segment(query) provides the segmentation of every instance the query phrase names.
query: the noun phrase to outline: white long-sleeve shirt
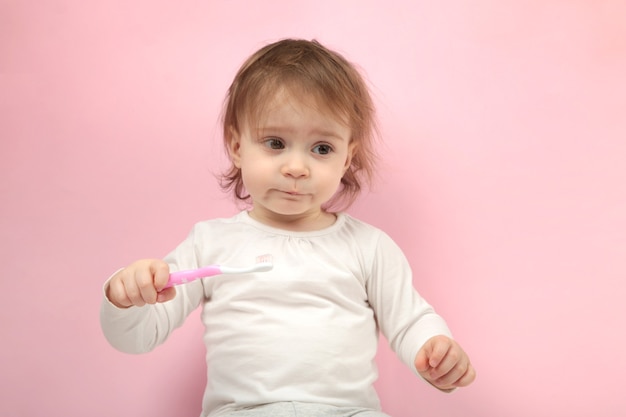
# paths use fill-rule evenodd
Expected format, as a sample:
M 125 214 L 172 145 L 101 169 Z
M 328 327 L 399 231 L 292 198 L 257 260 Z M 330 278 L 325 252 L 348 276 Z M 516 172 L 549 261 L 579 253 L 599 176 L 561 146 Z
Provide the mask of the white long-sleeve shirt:
M 267 272 L 214 276 L 177 287 L 177 297 L 166 303 L 119 309 L 105 299 L 102 304 L 101 323 L 105 336 L 114 347 L 125 352 L 140 353 L 149 351 L 164 341 L 175 328 L 179 327 L 193 310 L 202 304 L 208 380 L 203 402 L 203 416 L 216 416 L 235 409 L 279 401 L 295 401 L 379 409 L 379 401 L 373 387 L 377 374 L 375 359 L 379 328 L 402 361 L 415 372 L 414 359 L 420 347 L 432 336 L 450 333 L 444 321 L 413 288 L 411 270 L 403 253 L 387 234 L 341 212 L 333 225 L 322 230 L 307 232 L 295 232 L 272 228 L 251 218 L 245 210 L 231 218 L 210 220 L 196 224 L 187 239 L 165 258 L 171 271 L 191 269 L 211 264 L 245 266 L 255 262 L 257 255 L 272 255 L 274 268 Z

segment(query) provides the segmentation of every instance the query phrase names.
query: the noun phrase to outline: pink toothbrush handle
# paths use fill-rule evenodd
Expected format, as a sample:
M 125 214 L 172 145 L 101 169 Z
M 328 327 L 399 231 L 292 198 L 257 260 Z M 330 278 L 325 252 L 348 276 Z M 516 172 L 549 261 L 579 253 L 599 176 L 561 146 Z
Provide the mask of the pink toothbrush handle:
M 201 278 L 217 275 L 221 274 L 222 272 L 219 266 L 212 265 L 193 270 L 178 271 L 170 274 L 168 282 L 164 288 L 168 288 L 177 285 L 188 283 Z

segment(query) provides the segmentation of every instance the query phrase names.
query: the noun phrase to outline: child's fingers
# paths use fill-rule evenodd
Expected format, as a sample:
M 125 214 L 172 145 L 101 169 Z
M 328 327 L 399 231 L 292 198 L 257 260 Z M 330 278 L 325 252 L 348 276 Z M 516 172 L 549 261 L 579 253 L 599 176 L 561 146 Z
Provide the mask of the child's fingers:
M 427 372 L 430 368 L 428 354 L 426 350 L 424 345 L 419 351 L 414 362 L 415 367 L 416 369 L 419 373 L 423 373 Z
M 461 378 L 454 382 L 454 386 L 457 387 L 464 387 L 470 384 L 474 381 L 476 377 L 476 373 L 475 370 L 471 364 L 469 364 L 465 373 Z
M 434 381 L 434 384 L 442 389 L 449 389 L 457 387 L 461 387 L 469 385 L 475 379 L 475 372 L 472 366 L 466 361 L 461 361 L 447 373 Z
M 432 384 L 440 389 L 445 390 L 466 386 L 474 381 L 476 374 L 474 369 L 469 361 L 469 358 L 457 342 L 445 336 L 435 336 L 427 341 L 417 354 L 414 362 L 417 371 L 427 380 Z
M 157 261 L 152 263 L 150 268 L 154 278 L 153 283 L 154 281 L 154 286 L 157 292 L 159 292 L 164 288 L 167 283 L 169 279 L 169 265 L 162 261 Z
M 154 304 L 158 302 L 163 302 L 174 298 L 176 291 L 172 289 L 168 291 L 159 292 L 166 284 L 169 278 L 169 266 L 164 262 L 160 260 L 140 260 L 121 271 L 110 281 L 107 296 L 111 302 L 121 308 L 132 306 L 136 306 L 140 307 L 146 304 Z
M 423 373 L 427 372 L 433 368 L 436 368 L 445 356 L 450 345 L 450 339 L 444 336 L 435 336 L 427 341 L 418 352 L 415 361 L 415 366 L 418 372 Z
M 127 291 L 134 305 L 138 306 L 142 306 L 146 304 L 155 304 L 157 300 L 158 289 L 163 288 L 169 277 L 169 267 L 165 262 L 158 260 L 151 260 L 139 267 L 134 269 L 133 276 L 127 281 Z
M 453 385 L 464 376 L 468 369 L 469 363 L 467 356 L 461 350 L 450 350 L 439 366 L 431 371 L 431 376 L 438 386 L 448 387 Z
M 171 287 L 158 292 L 157 297 L 157 301 L 158 303 L 162 303 L 170 300 L 174 298 L 176 294 L 176 289 L 173 287 Z
M 124 287 L 126 294 L 132 305 L 142 307 L 140 306 L 146 305 L 142 295 L 140 287 L 136 279 L 138 279 L 134 276 L 123 280 Z
M 169 265 L 164 262 L 160 261 L 152 264 L 151 269 L 154 275 L 154 285 L 157 292 L 156 302 L 160 303 L 168 301 L 174 298 L 176 294 L 176 289 L 173 287 L 163 289 L 167 283 L 169 279 Z
M 435 336 L 429 340 L 430 344 L 428 359 L 430 368 L 435 368 L 439 367 L 442 362 L 447 355 L 451 347 L 452 343 L 451 339 L 447 337 L 443 336 Z
M 429 375 L 434 384 L 441 389 L 447 389 L 469 385 L 475 378 L 475 371 L 471 364 L 467 355 L 456 341 L 450 340 L 450 345 L 444 357 L 437 367 L 433 367 L 429 372 Z
M 439 358 L 437 364 L 433 366 L 433 361 L 431 361 L 431 365 L 433 369 L 431 372 L 431 377 L 437 380 L 447 375 L 456 368 L 455 367 L 460 363 L 459 362 L 464 356 L 463 352 L 457 347 L 453 344 L 447 346 L 445 352 L 441 351 L 443 356 L 444 357 Z M 457 375 L 458 378 L 462 375 Z
M 135 273 L 135 278 L 134 280 L 136 284 L 138 292 L 139 293 L 135 292 L 135 299 L 140 303 L 144 303 L 153 304 L 156 302 L 156 292 L 154 284 L 154 280 L 153 275 L 151 269 L 138 269 Z M 141 304 L 134 304 L 139 305 Z
M 115 305 L 120 308 L 125 308 L 131 306 L 132 304 L 131 300 L 128 297 L 123 282 L 120 280 L 114 280 L 116 279 L 110 281 L 106 291 L 107 298 Z

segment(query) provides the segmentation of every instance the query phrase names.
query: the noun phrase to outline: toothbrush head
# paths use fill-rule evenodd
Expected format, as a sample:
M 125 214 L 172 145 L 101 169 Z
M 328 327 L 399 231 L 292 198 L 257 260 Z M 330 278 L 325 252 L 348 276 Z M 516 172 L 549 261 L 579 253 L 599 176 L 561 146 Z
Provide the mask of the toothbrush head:
M 271 254 L 263 254 L 265 255 L 261 255 L 256 258 L 255 271 L 261 272 L 265 272 L 271 270 L 273 267 L 273 258 Z

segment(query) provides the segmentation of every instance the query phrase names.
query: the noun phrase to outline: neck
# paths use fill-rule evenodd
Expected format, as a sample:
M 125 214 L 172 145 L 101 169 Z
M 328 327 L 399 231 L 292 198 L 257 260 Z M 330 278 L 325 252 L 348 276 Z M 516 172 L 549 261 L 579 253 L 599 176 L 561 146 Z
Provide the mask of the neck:
M 334 213 L 330 213 L 323 210 L 315 213 L 305 213 L 297 215 L 283 215 L 275 213 L 263 213 L 259 210 L 253 208 L 249 213 L 250 217 L 268 226 L 285 230 L 300 232 L 320 230 L 328 227 L 335 223 L 337 217 Z

